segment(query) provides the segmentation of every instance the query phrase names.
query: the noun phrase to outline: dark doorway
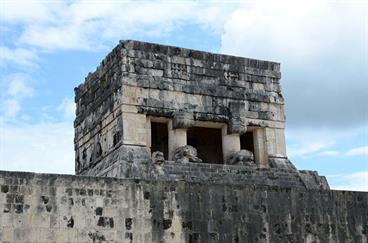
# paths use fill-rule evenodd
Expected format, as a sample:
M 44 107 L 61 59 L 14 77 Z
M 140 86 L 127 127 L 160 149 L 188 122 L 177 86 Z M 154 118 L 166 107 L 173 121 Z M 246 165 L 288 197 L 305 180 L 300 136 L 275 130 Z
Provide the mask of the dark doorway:
M 250 151 L 254 154 L 254 145 L 253 132 L 251 131 L 247 131 L 246 133 L 241 135 L 240 138 L 241 149 L 244 149 Z
M 168 160 L 168 127 L 166 123 L 151 122 L 151 153 L 156 152 L 154 151 L 159 151 L 163 152 L 165 160 Z
M 198 156 L 202 161 L 206 163 L 223 164 L 222 140 L 221 129 L 212 128 L 196 127 L 192 127 L 187 130 L 187 144 L 192 146 L 196 148 L 198 152 Z

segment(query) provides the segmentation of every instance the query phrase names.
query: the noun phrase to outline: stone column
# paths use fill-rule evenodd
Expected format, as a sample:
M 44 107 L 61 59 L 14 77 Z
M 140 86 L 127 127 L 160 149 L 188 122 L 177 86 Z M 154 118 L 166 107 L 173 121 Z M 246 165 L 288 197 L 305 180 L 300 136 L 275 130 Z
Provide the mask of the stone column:
M 126 112 L 125 111 L 122 115 L 123 123 L 123 132 L 122 137 L 123 143 L 124 145 L 141 146 L 147 146 L 147 140 L 148 142 L 147 135 L 147 122 L 146 115 L 142 114 Z
M 152 136 L 151 131 L 152 133 L 151 128 L 151 119 L 148 117 L 146 117 L 146 148 L 149 155 L 151 156 L 153 151 L 151 151 L 152 142 L 151 139 Z
M 168 137 L 169 156 L 169 160 L 173 160 L 175 149 L 181 146 L 187 145 L 187 129 L 182 128 L 174 129 L 173 128 L 173 123 L 171 119 L 168 124 Z
M 272 128 L 266 128 L 266 135 L 265 133 L 267 145 L 267 149 L 269 156 L 277 158 L 287 158 L 286 153 L 286 146 L 284 133 L 284 129 Z
M 258 128 L 254 130 L 253 131 L 254 150 L 255 162 L 262 168 L 267 168 L 268 166 L 268 154 L 266 148 L 265 130 L 262 128 Z
M 237 133 L 232 134 L 228 134 L 228 128 L 226 124 L 222 129 L 222 142 L 223 158 L 224 164 L 225 164 L 228 157 L 234 152 L 240 151 L 241 147 L 240 140 L 240 135 Z

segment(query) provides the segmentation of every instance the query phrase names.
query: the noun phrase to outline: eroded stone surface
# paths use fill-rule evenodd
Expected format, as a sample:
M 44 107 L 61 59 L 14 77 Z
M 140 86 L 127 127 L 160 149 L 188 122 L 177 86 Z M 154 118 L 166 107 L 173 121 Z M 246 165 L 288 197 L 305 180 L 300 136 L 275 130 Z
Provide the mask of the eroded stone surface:
M 176 163 L 189 163 L 187 162 L 201 163 L 202 161 L 201 159 L 197 157 L 197 151 L 195 147 L 188 145 L 184 145 L 186 146 L 178 147 L 175 151 L 174 158 Z
M 234 165 L 243 165 L 247 166 L 256 167 L 255 161 L 254 160 L 254 156 L 252 152 L 247 150 L 241 150 L 237 152 L 234 152 L 228 159 L 227 164 Z
M 149 156 L 154 151 L 150 151 L 150 134 L 147 122 L 151 117 L 170 120 L 173 131 L 190 128 L 204 121 L 219 125 L 230 135 L 240 135 L 246 132 L 248 128 L 265 130 L 258 138 L 263 145 L 258 147 L 256 159 L 259 166 L 268 167 L 268 156 L 287 158 L 284 143 L 284 102 L 280 89 L 280 63 L 203 52 L 182 48 L 128 40 L 120 42 L 102 62 L 95 72 L 89 74 L 84 82 L 75 89 L 77 109 L 75 127 L 76 173 L 93 175 L 101 167 L 109 167 L 100 163 L 111 163 L 114 159 L 113 154 L 126 152 L 127 148 L 139 150 L 146 147 Z M 177 147 L 185 145 L 185 138 L 168 138 L 175 146 L 168 145 L 170 160 Z M 234 151 L 233 147 L 223 145 L 224 155 Z M 182 132 L 169 132 L 169 136 L 181 135 Z
M 181 177 L 171 170 L 166 170 L 164 166 L 158 175 L 151 165 L 152 161 L 161 165 L 163 161 L 151 152 L 152 140 L 151 121 L 167 123 L 167 159 L 173 161 L 210 163 L 213 161 L 202 161 L 195 154 L 182 155 L 183 148 L 188 148 L 187 130 L 193 127 L 221 129 L 222 144 L 215 148 L 216 152 L 222 150 L 223 158 L 215 161 L 225 163 L 230 155 L 239 152 L 227 163 L 265 169 L 276 178 L 290 170 L 290 182 L 295 175 L 300 178 L 299 186 L 309 188 L 329 188 L 325 177 L 317 178 L 319 174 L 307 173 L 300 174 L 287 158 L 284 133 L 284 103 L 280 88 L 280 63 L 210 53 L 175 47 L 135 41 L 121 41 L 101 63 L 95 72 L 89 74 L 84 82 L 75 89 L 77 108 L 75 126 L 76 174 L 148 179 L 153 175 L 162 179 L 175 180 Z M 239 137 L 248 132 L 252 132 L 254 163 L 242 156 L 239 150 L 244 149 Z M 184 171 L 185 175 L 200 181 L 195 172 L 196 166 L 192 163 L 192 170 Z M 263 170 L 263 173 L 251 173 L 260 177 L 253 182 L 265 184 Z M 233 175 L 232 171 L 222 175 L 225 181 Z M 227 171 L 227 167 L 223 164 L 219 171 Z M 207 151 L 199 154 L 209 154 L 214 152 Z M 285 185 L 272 180 L 279 186 Z
M 164 163 L 165 160 L 163 152 L 159 151 L 156 151 L 152 153 L 152 160 L 153 164 L 158 165 L 162 165 L 160 164 Z
M 368 232 L 368 193 L 325 190 L 308 190 L 300 188 L 282 188 L 275 186 L 258 187 L 250 185 L 215 182 L 209 180 L 200 182 L 127 179 L 62 175 L 55 175 L 0 171 L 0 242 L 36 242 L 40 243 L 53 242 L 59 243 L 114 242 L 151 243 L 164 242 L 218 242 L 253 242 L 266 243 L 307 242 L 362 243 L 367 242 Z
M 77 108 L 75 128 L 76 173 L 84 176 L 56 175 L 0 171 L 0 242 L 79 242 L 142 242 L 149 243 L 180 242 L 197 243 L 202 242 L 233 243 L 246 242 L 265 243 L 306 242 L 367 243 L 368 227 L 368 194 L 361 192 L 330 191 L 326 178 L 313 171 L 298 171 L 287 158 L 285 145 L 283 100 L 279 86 L 280 68 L 279 63 L 209 53 L 174 47 L 134 41 L 122 41 L 102 62 L 95 72 L 89 74 L 84 83 L 75 89 Z M 197 128 L 190 133 L 193 144 L 199 143 L 194 135 L 202 128 L 208 128 L 213 133 L 201 133 L 216 140 L 225 157 L 232 155 L 226 164 L 211 164 L 198 158 L 196 148 L 188 145 L 187 128 Z M 169 141 L 167 149 L 169 159 L 165 161 L 163 152 L 151 150 L 151 122 L 167 124 L 167 131 L 161 128 L 160 139 Z M 245 151 L 251 141 L 252 152 Z

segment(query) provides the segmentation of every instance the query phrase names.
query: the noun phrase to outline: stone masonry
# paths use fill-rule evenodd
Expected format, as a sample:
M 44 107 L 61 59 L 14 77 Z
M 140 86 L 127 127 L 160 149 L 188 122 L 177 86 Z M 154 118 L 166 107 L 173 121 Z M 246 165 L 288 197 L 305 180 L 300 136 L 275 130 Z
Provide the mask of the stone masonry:
M 252 183 L 269 184 L 266 174 L 275 174 L 270 177 L 286 177 L 290 175 L 290 183 L 298 176 L 303 185 L 312 188 L 329 188 L 326 180 L 314 172 L 299 173 L 287 158 L 285 146 L 284 128 L 285 124 L 284 107 L 284 100 L 281 94 L 279 81 L 281 76 L 279 63 L 210 53 L 176 47 L 133 41 L 121 41 L 101 63 L 97 70 L 87 76 L 86 81 L 75 89 L 77 109 L 75 127 L 76 173 L 83 175 L 116 176 L 126 178 L 149 178 L 164 174 L 164 178 L 193 177 L 190 170 L 198 167 L 198 164 L 170 166 L 170 163 L 164 163 L 161 169 L 166 173 L 160 173 L 148 162 L 151 156 L 153 131 L 151 127 L 153 121 L 164 125 L 167 132 L 167 161 L 173 161 L 176 148 L 187 145 L 189 141 L 189 130 L 194 127 L 198 133 L 205 128 L 217 129 L 220 134 L 221 144 L 206 148 L 208 154 L 221 149 L 223 155 L 217 154 L 215 159 L 222 156 L 223 165 L 219 166 L 201 157 L 205 164 L 196 170 L 195 180 L 202 180 L 208 177 L 215 178 L 225 170 L 230 177 L 239 178 L 241 183 Z M 254 166 L 249 163 L 230 167 L 226 166 L 229 159 L 241 150 L 241 136 L 250 132 L 254 160 Z M 248 174 L 255 179 L 248 180 L 239 174 Z M 206 147 L 197 148 L 199 154 L 205 153 Z M 266 173 L 258 172 L 263 168 L 268 169 Z M 288 182 L 274 181 L 280 185 Z M 180 176 L 174 171 L 180 168 Z
M 34 173 L 0 171 L 0 243 L 80 243 L 95 242 L 136 243 L 361 243 L 368 243 L 368 193 L 330 190 L 326 178 L 313 171 L 298 171 L 289 160 L 286 153 L 284 131 L 285 123 L 284 102 L 280 89 L 280 67 L 279 63 L 210 53 L 176 47 L 133 41 L 121 41 L 101 63 L 95 72 L 89 74 L 84 82 L 75 89 L 77 109 L 75 123 L 75 175 L 38 174 Z
M 55 175 L 0 171 L 0 242 L 75 243 L 100 242 L 133 243 L 173 243 L 177 242 L 200 243 L 306 243 L 368 243 L 368 193 L 325 190 L 309 190 L 298 188 L 281 188 L 277 186 L 256 187 L 252 185 L 234 185 L 230 183 L 171 181 L 157 181 L 62 175 Z

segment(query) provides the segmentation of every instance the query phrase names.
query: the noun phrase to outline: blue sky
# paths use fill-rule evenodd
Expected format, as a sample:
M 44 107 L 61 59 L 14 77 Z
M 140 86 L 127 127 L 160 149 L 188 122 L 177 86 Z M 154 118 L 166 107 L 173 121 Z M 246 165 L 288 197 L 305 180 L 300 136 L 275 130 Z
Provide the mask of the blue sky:
M 368 191 L 368 3 L 364 1 L 162 1 L 14 1 L 0 0 L 0 169 L 74 174 L 73 129 L 74 106 L 72 89 L 83 81 L 88 72 L 93 71 L 109 51 L 122 39 L 132 39 L 174 45 L 208 51 L 276 61 L 281 62 L 282 80 L 282 90 L 286 100 L 287 138 L 288 156 L 299 169 L 317 170 L 321 175 L 326 175 L 332 188 Z

